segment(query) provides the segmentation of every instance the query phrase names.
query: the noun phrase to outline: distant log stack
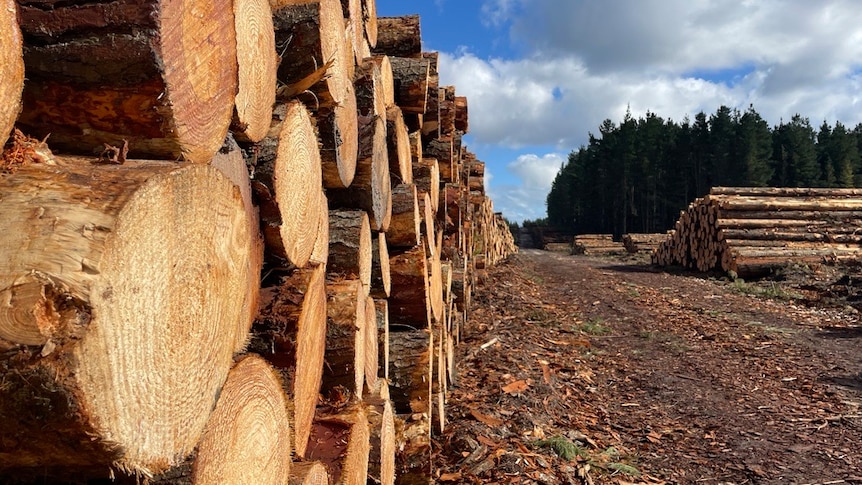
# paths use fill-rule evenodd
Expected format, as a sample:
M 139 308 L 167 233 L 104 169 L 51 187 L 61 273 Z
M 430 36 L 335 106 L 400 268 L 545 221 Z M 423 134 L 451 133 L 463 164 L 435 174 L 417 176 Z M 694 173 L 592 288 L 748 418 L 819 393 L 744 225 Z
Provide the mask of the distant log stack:
M 730 272 L 741 277 L 761 276 L 788 264 L 816 264 L 855 260 L 862 256 L 862 238 L 857 235 L 862 223 L 862 189 L 777 188 L 744 188 L 716 187 L 705 197 L 694 201 L 681 215 L 674 228 L 653 255 L 653 263 L 663 266 L 677 265 L 702 271 L 714 271 Z
M 632 253 L 646 253 L 651 254 L 657 249 L 659 245 L 667 239 L 667 233 L 657 233 L 653 234 L 649 233 L 630 233 L 622 235 L 622 242 L 627 252 Z
M 624 245 L 620 242 L 615 242 L 612 235 L 608 234 L 583 234 L 574 236 L 572 246 L 572 254 L 597 255 L 621 254 L 626 252 Z
M 470 298 L 486 269 L 516 251 L 507 223 L 484 191 L 485 165 L 462 144 L 468 127 L 466 98 L 440 83 L 439 53 L 422 51 L 418 16 L 377 18 L 375 0 L 301 0 L 34 2 L 0 0 L 0 204 L 5 262 L 0 264 L 0 294 L 6 303 L 0 321 L 0 475 L 14 482 L 99 479 L 128 474 L 152 483 L 408 483 L 431 479 L 431 435 L 445 428 L 447 392 L 456 372 L 454 346 L 469 328 Z

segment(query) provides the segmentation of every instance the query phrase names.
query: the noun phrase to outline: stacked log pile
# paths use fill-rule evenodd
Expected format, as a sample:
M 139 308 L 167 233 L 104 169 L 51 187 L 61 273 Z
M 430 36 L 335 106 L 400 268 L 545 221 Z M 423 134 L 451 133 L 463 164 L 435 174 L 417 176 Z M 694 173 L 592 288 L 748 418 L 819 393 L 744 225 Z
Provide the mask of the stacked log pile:
M 621 241 L 627 252 L 632 253 L 647 253 L 651 254 L 657 249 L 659 245 L 667 239 L 667 233 L 629 233 L 622 236 Z
M 708 196 L 696 200 L 682 213 L 674 228 L 653 255 L 653 263 L 664 266 L 677 265 L 702 271 L 731 272 L 741 277 L 761 276 L 790 263 L 815 264 L 858 259 L 862 253 L 862 238 L 858 234 L 862 228 L 862 191 L 856 189 L 781 188 L 742 188 L 718 187 L 712 189 Z
M 613 236 L 609 234 L 583 234 L 574 236 L 572 244 L 572 254 L 595 255 L 606 255 L 621 254 L 626 251 L 624 245 L 620 242 L 613 241 Z
M 430 434 L 445 427 L 446 393 L 454 373 L 453 348 L 467 327 L 471 293 L 483 270 L 517 250 L 507 225 L 484 192 L 484 165 L 461 144 L 467 128 L 467 100 L 439 82 L 436 53 L 422 53 L 418 16 L 377 19 L 374 0 L 233 0 L 170 2 L 4 2 L 0 12 L 0 142 L 5 143 L 0 174 L 0 245 L 7 257 L 0 265 L 0 351 L 0 481 L 46 483 L 117 477 L 160 483 L 384 483 L 430 481 Z

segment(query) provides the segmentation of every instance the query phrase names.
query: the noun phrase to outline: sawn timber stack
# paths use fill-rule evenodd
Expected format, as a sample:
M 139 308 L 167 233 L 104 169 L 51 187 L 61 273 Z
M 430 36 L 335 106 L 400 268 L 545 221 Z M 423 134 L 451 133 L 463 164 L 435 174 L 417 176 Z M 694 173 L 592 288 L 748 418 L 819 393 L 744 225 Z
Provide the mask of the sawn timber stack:
M 0 292 L 5 300 L 0 325 L 0 483 L 57 483 L 114 477 L 120 483 L 344 483 L 430 483 L 431 435 L 446 427 L 446 401 L 455 366 L 453 347 L 469 328 L 470 298 L 485 269 L 516 251 L 509 228 L 484 191 L 484 164 L 462 144 L 467 127 L 467 99 L 439 82 L 438 53 L 421 51 L 419 16 L 377 19 L 374 0 L 279 0 L 43 2 L 0 0 L 0 143 L 5 143 L 0 171 L 2 245 L 8 258 L 0 267 Z

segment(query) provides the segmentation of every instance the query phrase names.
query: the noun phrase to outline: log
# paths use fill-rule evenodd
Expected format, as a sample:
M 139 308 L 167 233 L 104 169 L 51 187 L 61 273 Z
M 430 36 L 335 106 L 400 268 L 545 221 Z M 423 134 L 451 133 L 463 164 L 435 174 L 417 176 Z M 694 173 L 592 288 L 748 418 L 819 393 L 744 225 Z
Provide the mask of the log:
M 362 6 L 365 28 L 366 37 L 370 48 L 376 47 L 378 39 L 378 20 L 376 8 L 376 0 L 362 0 Z
M 364 400 L 368 410 L 370 432 L 369 479 L 382 485 L 393 485 L 395 481 L 395 459 L 396 445 L 394 408 L 390 399 L 389 390 L 389 382 L 385 379 L 380 379 L 374 389 Z
M 409 132 L 410 147 L 411 155 L 411 162 L 414 168 L 415 173 L 415 166 L 420 163 L 423 158 L 423 154 L 422 145 L 423 147 L 422 135 L 420 131 Z
M 430 62 L 426 59 L 419 59 L 389 56 L 393 74 L 395 102 L 405 113 L 422 115 L 426 109 L 428 87 L 430 71 Z
M 393 185 L 405 183 L 412 183 L 412 163 L 409 132 L 404 122 L 403 114 L 400 108 L 396 106 L 391 106 L 387 108 L 387 134 L 389 166 Z
M 17 118 L 20 112 L 24 78 L 23 41 L 17 19 L 17 8 L 15 0 L 1 0 L 0 5 L 0 45 L 4 46 L 0 50 L 0 153 L 5 144 Z
M 395 100 L 394 81 L 391 64 L 388 56 L 384 55 L 374 55 L 369 59 L 377 65 L 380 70 L 384 104 L 387 107 L 395 105 Z
M 379 340 L 377 322 L 377 314 L 375 304 L 373 297 L 367 296 L 364 308 L 365 313 L 364 320 L 365 324 L 364 329 L 364 364 L 365 386 L 370 390 L 378 386 L 379 368 Z
M 127 143 L 130 157 L 180 158 L 197 163 L 206 163 L 221 146 L 231 121 L 237 89 L 237 46 L 232 3 L 226 0 L 177 2 L 151 0 L 128 2 L 118 0 L 101 3 L 78 1 L 54 3 L 47 9 L 33 3 L 20 4 L 20 25 L 25 38 L 24 59 L 27 78 L 23 95 L 25 105 L 18 122 L 22 130 L 41 139 L 50 133 L 52 146 L 69 152 L 93 155 L 102 152 L 109 145 L 120 147 Z
M 429 61 L 429 74 L 426 103 L 426 109 L 423 115 L 423 123 L 421 133 L 424 138 L 429 139 L 440 137 L 440 117 L 439 74 L 438 69 L 439 57 L 439 53 L 435 52 L 422 52 L 423 58 Z
M 330 471 L 331 483 L 341 485 L 363 485 L 367 484 L 370 446 L 370 436 L 368 422 L 368 412 L 365 405 L 360 402 L 340 411 L 320 412 L 314 426 L 309 454 L 312 459 L 322 461 Z
M 437 159 L 433 158 L 422 158 L 418 163 L 414 163 L 413 168 L 413 179 L 418 191 L 428 193 L 430 200 L 430 207 L 432 214 L 437 214 L 439 208 L 440 192 L 440 174 Z
M 249 237 L 250 245 L 249 256 L 246 261 L 248 268 L 248 284 L 244 292 L 243 312 L 246 322 L 245 331 L 238 334 L 239 339 L 236 343 L 235 352 L 239 352 L 245 348 L 248 333 L 259 310 L 260 284 L 260 278 L 264 256 L 264 245 L 259 222 L 259 210 L 252 200 L 252 191 L 248 168 L 239 147 L 229 134 L 222 149 L 214 155 L 210 165 L 217 169 L 238 188 L 245 208 L 249 229 Z
M 453 144 L 451 136 L 446 136 L 429 141 L 424 148 L 423 153 L 425 157 L 437 159 L 441 181 L 446 182 L 457 183 L 457 171 L 454 165 L 454 159 Z
M 389 376 L 389 366 L 390 360 L 389 353 L 389 310 L 388 301 L 384 299 L 374 299 L 376 314 L 376 321 L 378 332 L 378 360 L 383 370 L 383 376 L 388 382 Z
M 709 190 L 711 195 L 746 196 L 750 197 L 755 196 L 781 196 L 798 197 L 802 196 L 833 197 L 845 197 L 862 196 L 862 188 L 821 188 L 799 187 L 713 187 Z
M 275 39 L 271 8 L 268 0 L 233 0 L 237 45 L 238 73 L 238 86 L 233 117 L 232 128 L 237 137 L 249 142 L 259 142 L 269 131 L 276 91 L 276 74 L 278 57 L 275 50 Z
M 355 174 L 358 145 L 358 135 L 356 97 L 352 81 L 354 61 L 345 41 L 343 17 L 339 0 L 321 0 L 307 3 L 283 5 L 273 9 L 273 16 L 277 46 L 289 47 L 290 56 L 279 63 L 278 78 L 289 85 L 279 96 L 283 98 L 309 92 L 313 95 L 305 101 L 316 110 L 317 127 L 323 171 L 323 180 L 325 188 L 344 188 L 350 185 Z
M 265 484 L 283 484 L 288 481 L 291 465 L 291 440 L 286 398 L 280 379 L 265 360 L 252 353 L 241 358 L 230 371 L 199 443 L 193 469 L 193 484 L 200 485 L 232 483 Z
M 390 323 L 407 325 L 416 328 L 427 328 L 431 321 L 431 310 L 429 302 L 429 282 L 426 252 L 424 243 L 409 250 L 390 257 L 390 266 L 392 282 L 392 293 L 390 297 Z
M 330 208 L 361 209 L 368 213 L 371 229 L 378 231 L 388 230 L 392 213 L 392 202 L 390 172 L 387 148 L 386 124 L 383 119 L 377 116 L 365 117 L 359 116 L 360 134 L 359 150 L 355 177 L 350 187 L 342 189 L 332 189 L 327 191 Z
M 756 197 L 739 196 L 730 198 L 712 199 L 720 210 L 784 211 L 862 211 L 862 196 L 857 196 L 834 198 L 823 196 L 804 196 L 788 198 L 782 197 Z
M 372 261 L 371 276 L 370 295 L 376 298 L 388 298 L 391 293 L 391 276 L 389 264 L 389 252 L 385 233 L 377 233 L 376 237 L 372 237 Z
M 443 310 L 443 289 L 441 260 L 439 251 L 435 251 L 434 253 L 429 255 L 428 264 L 428 292 L 429 304 L 434 322 L 442 322 L 445 316 Z
M 321 211 L 327 211 L 326 206 L 320 206 L 321 180 L 320 159 L 310 114 L 301 102 L 294 100 L 286 104 L 280 105 L 274 110 L 272 126 L 268 135 L 260 142 L 250 147 L 247 163 L 254 168 L 252 185 L 261 213 L 261 223 L 268 258 L 280 264 L 285 261 L 297 267 L 303 267 L 309 262 L 318 233 Z
M 366 38 L 365 25 L 362 0 L 341 0 L 342 12 L 347 24 L 346 29 L 351 50 L 357 65 L 361 64 L 364 59 L 370 56 L 370 48 Z
M 389 229 L 386 234 L 387 242 L 391 248 L 412 248 L 420 243 L 422 217 L 420 213 L 417 191 L 415 185 L 411 184 L 399 184 L 393 188 L 393 213 Z
M 396 484 L 401 485 L 408 485 L 428 483 L 428 477 L 432 476 L 431 435 L 431 425 L 430 418 L 426 413 L 398 416 L 396 420 L 396 427 L 399 431 L 399 438 L 397 444 L 398 452 L 396 456 L 396 467 L 397 471 Z
M 740 239 L 770 241 L 799 242 L 813 242 L 831 244 L 862 244 L 862 235 L 853 233 L 847 234 L 843 234 L 823 232 L 806 232 L 790 231 L 774 229 L 720 229 L 718 240 L 729 239 Z
M 354 83 L 357 102 L 357 111 L 360 117 L 371 117 L 373 116 L 386 117 L 386 95 L 381 65 L 371 58 L 363 60 L 356 72 L 354 79 Z M 390 83 L 391 81 L 391 69 L 390 71 Z M 386 58 L 388 66 L 388 58 Z
M 319 265 L 293 271 L 280 277 L 277 284 L 264 289 L 260 314 L 255 324 L 253 337 L 249 349 L 260 354 L 285 375 L 285 382 L 289 384 L 292 397 L 293 448 L 297 456 L 304 456 L 321 386 L 326 343 L 327 303 L 325 280 L 325 266 Z
M 438 254 L 435 237 L 436 233 L 434 212 L 432 209 L 432 204 L 428 193 L 422 192 L 418 192 L 419 211 L 422 217 L 421 232 L 423 239 L 426 244 L 426 251 L 428 256 L 431 257 Z
M 0 292 L 6 304 L 0 318 L 0 344 L 4 384 L 0 390 L 0 474 L 16 469 L 38 467 L 41 475 L 51 468 L 97 467 L 99 472 L 108 473 L 111 466 L 149 477 L 179 463 L 195 447 L 231 365 L 233 352 L 246 325 L 243 307 L 249 280 L 248 265 L 250 243 L 246 210 L 235 186 L 215 168 L 205 165 L 128 161 L 122 165 L 95 165 L 90 158 L 55 157 L 55 165 L 30 164 L 0 178 L 4 237 L 0 246 L 6 256 L 0 264 Z
M 325 396 L 345 392 L 361 400 L 363 393 L 363 384 L 365 379 L 364 364 L 366 314 L 365 311 L 366 295 L 362 289 L 362 284 L 356 279 L 346 279 L 327 282 L 327 327 L 325 360 L 322 389 Z
M 468 115 L 468 105 L 467 98 L 463 96 L 456 96 L 454 100 L 455 110 L 454 128 L 458 131 L 465 133 L 469 132 Z
M 372 249 L 371 232 L 367 214 L 363 211 L 349 210 L 331 210 L 329 214 L 330 229 L 329 236 L 329 256 L 327 266 L 327 273 L 332 276 L 358 278 L 363 287 L 365 295 L 369 294 L 371 283 Z
M 430 331 L 427 329 L 390 332 L 390 394 L 396 414 L 421 414 L 430 415 L 431 384 L 432 380 L 431 355 L 431 349 L 433 344 Z
M 294 462 L 291 467 L 290 475 L 288 485 L 330 485 L 329 475 L 326 468 L 323 463 L 315 461 L 313 462 Z
M 455 86 L 445 86 L 440 88 L 439 93 L 439 107 L 440 113 L 439 118 L 440 132 L 441 136 L 451 135 L 456 132 L 455 122 L 456 118 L 455 91 Z
M 418 14 L 399 17 L 378 17 L 377 22 L 377 42 L 372 52 L 390 56 L 407 57 L 416 57 L 421 55 L 421 41 L 420 18 Z
M 318 230 L 315 241 L 309 261 L 312 263 L 326 266 L 328 262 L 329 250 L 329 212 L 325 210 L 321 210 L 319 215 Z M 321 191 L 319 196 L 321 207 L 326 207 L 328 202 L 325 194 Z

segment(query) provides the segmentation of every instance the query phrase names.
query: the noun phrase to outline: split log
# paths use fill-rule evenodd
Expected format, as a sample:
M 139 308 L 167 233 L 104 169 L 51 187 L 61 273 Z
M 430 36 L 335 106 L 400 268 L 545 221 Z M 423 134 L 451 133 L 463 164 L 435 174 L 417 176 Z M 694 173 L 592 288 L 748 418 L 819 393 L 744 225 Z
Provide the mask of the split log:
M 340 411 L 320 412 L 315 422 L 309 449 L 309 456 L 324 463 L 330 471 L 331 483 L 339 485 L 366 485 L 368 478 L 368 472 L 370 445 L 370 436 L 368 422 L 368 412 L 365 405 L 360 402 Z
M 230 371 L 199 443 L 193 468 L 193 484 L 199 485 L 231 483 L 240 484 L 283 484 L 288 481 L 291 465 L 291 440 L 286 398 L 279 378 L 266 361 L 252 353 L 241 359 Z
M 260 278 L 264 255 L 264 245 L 260 227 L 259 211 L 252 201 L 252 192 L 248 169 L 240 148 L 229 134 L 221 151 L 215 154 L 210 164 L 217 169 L 238 188 L 245 208 L 249 225 L 249 235 L 250 245 L 249 256 L 246 261 L 248 268 L 248 281 L 243 304 L 243 312 L 246 322 L 245 331 L 238 334 L 239 339 L 236 344 L 235 352 L 239 352 L 245 348 L 248 333 L 259 310 L 260 284 Z
M 386 131 L 387 133 L 389 166 L 392 179 L 392 184 L 412 183 L 412 162 L 409 132 L 404 122 L 403 114 L 401 110 L 398 106 L 391 106 L 387 108 L 387 124 Z
M 273 16 L 277 46 L 289 49 L 290 56 L 281 60 L 278 70 L 278 78 L 289 85 L 279 94 L 282 98 L 295 96 L 310 91 L 313 95 L 306 103 L 316 109 L 317 129 L 320 145 L 324 186 L 328 188 L 344 188 L 350 185 L 355 174 L 358 145 L 358 135 L 356 97 L 352 81 L 354 61 L 345 41 L 344 21 L 339 0 L 320 0 L 312 2 L 277 6 L 273 10 Z
M 261 223 L 268 256 L 302 268 L 308 263 L 317 237 L 321 211 L 327 211 L 326 206 L 320 206 L 321 180 L 320 159 L 310 114 L 301 102 L 295 100 L 275 108 L 271 130 L 266 138 L 249 149 L 249 165 L 254 166 L 253 189 L 260 208 Z
M 393 72 L 395 103 L 406 113 L 422 115 L 426 111 L 427 93 L 430 70 L 430 62 L 425 59 L 419 59 L 389 56 Z
M 275 102 L 276 88 L 277 55 L 275 49 L 275 39 L 271 8 L 268 0 L 234 0 L 233 4 L 237 42 L 238 72 L 238 86 L 233 117 L 232 129 L 236 135 L 245 141 L 254 142 L 260 141 L 267 133 L 270 127 L 273 106 Z
M 112 465 L 129 472 L 150 476 L 177 464 L 195 447 L 231 365 L 233 352 L 246 325 L 243 307 L 248 281 L 249 236 L 246 210 L 235 186 L 215 168 L 204 165 L 128 161 L 122 165 L 97 165 L 89 159 L 55 156 L 56 165 L 28 165 L 0 178 L 2 199 L 3 253 L 7 255 L 0 268 L 0 292 L 7 305 L 0 318 L 0 347 L 5 351 L 2 364 L 5 383 L 0 390 L 0 470 L 5 474 L 17 468 L 94 467 L 106 474 Z M 34 426 L 43 431 L 34 436 Z
M 21 99 L 24 82 L 23 42 L 17 19 L 17 9 L 15 0 L 1 0 L 0 5 L 0 45 L 4 46 L 0 50 L 0 153 L 5 144 L 21 109 Z
M 457 171 L 453 162 L 454 158 L 453 145 L 451 136 L 446 136 L 429 141 L 424 148 L 424 156 L 430 158 L 436 158 L 438 161 L 438 165 L 441 181 L 446 182 L 457 183 L 458 179 Z
M 390 297 L 390 323 L 407 325 L 416 328 L 427 328 L 431 320 L 431 311 L 429 303 L 429 283 L 426 252 L 424 243 L 413 248 L 390 257 L 390 264 L 392 283 L 392 293 Z
M 288 485 L 330 485 L 329 475 L 325 466 L 321 462 L 315 461 L 313 462 L 294 462 L 291 467 Z
M 27 79 L 23 95 L 24 106 L 18 125 L 30 135 L 42 138 L 50 133 L 52 146 L 68 151 L 91 155 L 102 152 L 107 144 L 118 147 L 128 144 L 129 156 L 168 159 L 182 158 L 197 163 L 206 163 L 221 146 L 231 121 L 237 89 L 237 43 L 232 3 L 226 0 L 174 2 L 148 0 L 139 2 L 53 2 L 49 10 L 33 3 L 20 4 L 20 24 L 25 40 L 24 56 Z
M 433 344 L 430 331 L 426 329 L 390 332 L 390 395 L 397 414 L 421 414 L 430 415 L 430 408 L 432 373 L 431 349 Z
M 413 179 L 418 191 L 428 193 L 430 200 L 430 207 L 432 214 L 437 214 L 439 206 L 440 194 L 440 175 L 438 161 L 434 158 L 422 158 L 418 163 L 413 164 Z
M 278 285 L 264 288 L 260 314 L 255 325 L 253 337 L 249 349 L 258 352 L 283 373 L 291 389 L 292 401 L 293 447 L 297 456 L 304 456 L 321 386 L 326 344 L 327 308 L 327 298 L 325 282 L 325 266 L 320 265 L 296 270 L 281 277 Z
M 391 248 L 412 248 L 420 243 L 422 216 L 421 218 L 416 185 L 412 184 L 399 184 L 393 188 L 393 213 L 389 229 L 386 234 L 387 242 Z
M 369 479 L 382 485 L 393 485 L 395 481 L 395 459 L 396 445 L 394 408 L 390 399 L 389 384 L 386 379 L 380 379 L 377 385 L 365 399 L 365 403 L 368 409 L 370 433 L 369 474 Z
M 456 96 L 454 101 L 455 105 L 455 117 L 454 124 L 455 130 L 465 133 L 469 132 L 468 115 L 468 105 L 467 98 L 463 96 Z
M 322 389 L 324 395 L 347 391 L 361 400 L 363 393 L 363 385 L 365 378 L 364 365 L 365 337 L 366 315 L 365 311 L 366 295 L 358 279 L 346 279 L 344 280 L 327 282 L 327 328 L 325 360 Z
M 330 231 L 329 236 L 329 255 L 327 267 L 327 273 L 332 276 L 337 275 L 343 277 L 358 278 L 364 289 L 364 294 L 369 294 L 371 283 L 372 249 L 371 232 L 368 217 L 364 211 L 348 210 L 332 210 L 329 214 Z
M 362 209 L 367 212 L 370 220 L 371 229 L 378 231 L 386 231 L 391 221 L 392 205 L 390 170 L 387 149 L 386 125 L 383 119 L 377 116 L 359 116 L 360 134 L 359 150 L 355 177 L 350 187 L 341 189 L 331 189 L 327 191 L 330 208 Z
M 377 41 L 373 52 L 390 56 L 407 57 L 416 57 L 421 55 L 421 40 L 420 19 L 419 14 L 399 17 L 381 17 L 377 19 Z
M 389 264 L 389 252 L 385 233 L 378 233 L 372 240 L 372 267 L 371 276 L 370 295 L 376 298 L 388 298 L 391 293 L 391 276 Z

